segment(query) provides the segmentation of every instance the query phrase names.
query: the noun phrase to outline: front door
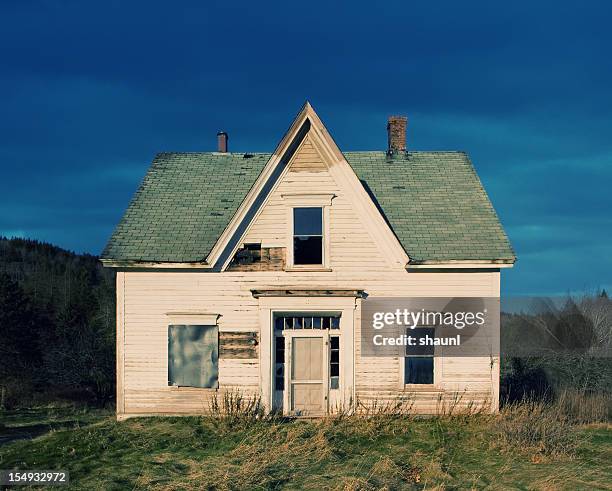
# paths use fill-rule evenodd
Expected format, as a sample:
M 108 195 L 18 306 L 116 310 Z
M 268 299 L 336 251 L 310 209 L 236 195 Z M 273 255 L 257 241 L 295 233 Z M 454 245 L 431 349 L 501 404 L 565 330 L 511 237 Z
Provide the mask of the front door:
M 321 415 L 326 412 L 327 402 L 327 362 L 325 354 L 326 336 L 319 336 L 295 334 L 289 337 L 290 363 L 289 377 L 287 377 L 288 386 L 289 404 L 291 413 L 295 415 L 310 416 Z

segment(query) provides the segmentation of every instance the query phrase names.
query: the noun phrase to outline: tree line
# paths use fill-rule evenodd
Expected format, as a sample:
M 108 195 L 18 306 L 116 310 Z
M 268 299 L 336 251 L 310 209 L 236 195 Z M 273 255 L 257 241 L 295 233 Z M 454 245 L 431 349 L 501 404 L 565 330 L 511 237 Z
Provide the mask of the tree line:
M 0 407 L 7 407 L 39 403 L 59 398 L 84 400 L 90 403 L 103 404 L 112 400 L 114 394 L 115 350 L 114 338 L 115 318 L 114 272 L 102 267 L 96 256 L 76 254 L 46 243 L 25 239 L 0 238 Z
M 32 240 L 0 237 L 0 409 L 59 400 L 79 400 L 94 404 L 105 404 L 113 401 L 115 387 L 115 272 L 102 267 L 96 255 L 76 254 L 53 245 Z M 511 400 L 537 396 L 551 397 L 564 387 L 591 392 L 610 392 L 612 385 L 612 302 L 604 290 L 577 298 L 568 297 L 562 304 L 545 298 L 531 298 L 524 311 L 501 315 L 502 373 L 502 396 Z

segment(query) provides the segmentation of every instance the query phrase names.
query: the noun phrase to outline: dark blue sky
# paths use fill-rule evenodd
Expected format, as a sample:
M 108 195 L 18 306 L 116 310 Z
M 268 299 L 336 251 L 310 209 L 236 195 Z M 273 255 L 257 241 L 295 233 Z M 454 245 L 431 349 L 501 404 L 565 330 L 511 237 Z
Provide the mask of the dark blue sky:
M 550 294 L 612 286 L 612 32 L 609 21 L 612 11 L 610 2 L 523 2 L 350 2 L 333 5 L 328 2 L 220 2 L 105 2 L 1 1 L 0 6 L 0 235 L 32 237 L 74 250 L 99 254 L 156 151 L 214 151 L 216 130 L 226 129 L 232 151 L 271 151 L 306 98 L 311 101 L 342 150 L 383 150 L 386 145 L 386 117 L 394 113 L 408 115 L 408 147 L 417 150 L 464 150 L 470 154 L 518 254 L 519 263 L 501 278 L 505 294 Z

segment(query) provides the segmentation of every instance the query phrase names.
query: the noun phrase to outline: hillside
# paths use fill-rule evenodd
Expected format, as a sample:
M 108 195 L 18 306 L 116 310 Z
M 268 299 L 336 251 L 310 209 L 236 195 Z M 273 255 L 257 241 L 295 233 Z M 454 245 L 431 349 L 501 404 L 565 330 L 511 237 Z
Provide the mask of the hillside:
M 91 401 L 102 402 L 112 397 L 114 382 L 114 273 L 101 267 L 96 256 L 76 254 L 49 244 L 32 240 L 0 238 L 0 336 L 3 342 L 0 346 L 0 404 L 6 406 L 25 404 L 58 397 L 83 398 Z
M 73 413 L 58 409 L 37 413 L 54 430 L 31 441 L 17 441 L 0 446 L 0 466 L 6 469 L 56 469 L 70 472 L 70 486 L 75 489 L 136 490 L 269 490 L 292 489 L 332 490 L 473 489 L 538 489 L 543 490 L 610 489 L 610 457 L 611 431 L 607 423 L 585 424 L 570 420 L 555 408 L 533 403 L 506 408 L 501 415 L 441 416 L 429 419 L 416 418 L 409 415 L 373 414 L 368 417 L 348 417 L 290 421 L 241 415 L 231 417 L 194 417 L 134 419 L 119 423 L 107 414 Z M 7 431 L 21 425 L 32 425 L 35 414 L 29 414 L 28 422 L 19 414 L 7 415 Z

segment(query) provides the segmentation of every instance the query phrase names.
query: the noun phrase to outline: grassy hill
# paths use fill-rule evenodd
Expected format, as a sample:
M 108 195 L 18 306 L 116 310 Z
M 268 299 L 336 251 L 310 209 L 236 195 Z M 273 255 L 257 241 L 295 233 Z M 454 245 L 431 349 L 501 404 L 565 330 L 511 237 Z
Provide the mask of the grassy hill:
M 52 432 L 31 441 L 19 441 L 0 446 L 0 469 L 62 469 L 70 472 L 71 489 L 138 490 L 177 490 L 206 489 L 234 490 L 292 489 L 385 490 L 404 489 L 610 489 L 612 485 L 612 430 L 609 424 L 574 424 L 560 413 L 537 404 L 508 407 L 500 415 L 446 416 L 424 419 L 404 415 L 380 414 L 367 417 L 349 417 L 308 421 L 257 420 L 251 417 L 200 417 L 134 419 L 119 423 L 104 413 L 67 413 L 54 408 L 39 412 L 39 417 L 54 428 Z M 22 413 L 4 415 L 7 426 L 32 425 L 36 419 L 31 413 L 25 422 Z

